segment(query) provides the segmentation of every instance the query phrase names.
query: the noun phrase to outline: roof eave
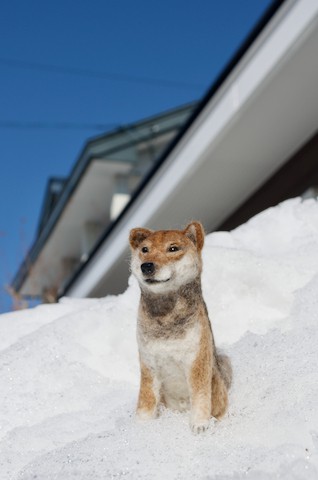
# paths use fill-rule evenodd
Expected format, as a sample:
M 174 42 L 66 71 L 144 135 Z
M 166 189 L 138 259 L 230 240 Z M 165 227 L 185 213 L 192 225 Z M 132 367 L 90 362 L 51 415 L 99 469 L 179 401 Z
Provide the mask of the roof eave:
M 87 296 L 92 289 L 89 285 L 86 278 L 92 268 L 92 264 L 96 265 L 99 260 L 101 269 L 105 269 L 107 261 L 101 261 L 102 250 L 104 252 L 111 244 L 112 239 L 116 234 L 116 244 L 118 249 L 123 253 L 126 248 L 127 241 L 126 236 L 128 228 L 133 228 L 137 201 L 140 204 L 141 197 L 151 182 L 154 187 L 154 178 L 157 177 L 164 164 L 171 160 L 171 156 L 175 151 L 185 137 L 191 127 L 195 129 L 196 127 L 195 123 L 202 117 L 207 105 L 211 103 L 232 74 L 239 66 L 257 39 L 280 9 L 284 3 L 286 8 L 294 2 L 286 0 L 280 0 L 273 3 L 263 16 L 229 63 L 213 84 L 204 97 L 173 142 L 170 144 L 156 164 L 143 181 L 121 214 L 112 225 L 111 224 L 90 256 L 87 260 L 78 270 L 59 295 L 61 296 L 65 295 L 78 296 Z M 149 216 L 149 208 L 142 223 L 145 225 Z M 113 252 L 109 251 L 107 256 L 115 258 Z M 99 274 L 95 268 L 96 279 Z M 120 236 L 125 229 L 124 237 Z M 112 268 L 109 264 L 106 268 Z M 120 250 L 117 245 L 121 245 Z
M 153 134 L 147 134 L 142 131 L 155 122 L 157 123 L 167 118 L 174 117 L 182 112 L 186 111 L 194 106 L 197 102 L 190 102 L 180 107 L 175 108 L 147 118 L 135 123 L 120 127 L 113 131 L 89 140 L 84 147 L 76 163 L 71 172 L 58 201 L 47 223 L 43 228 L 31 247 L 25 259 L 22 263 L 11 284 L 15 291 L 19 292 L 28 276 L 34 263 L 37 259 L 47 241 L 54 230 L 62 214 L 65 210 L 74 192 L 77 188 L 89 166 L 92 160 L 96 160 L 104 158 L 123 148 L 138 144 L 139 141 L 144 141 L 153 137 Z M 141 128 L 141 134 L 140 138 L 125 138 L 120 144 L 104 149 L 102 155 L 96 151 L 96 146 L 114 137 L 120 137 L 124 135 L 132 129 L 136 131 Z M 161 136 L 171 130 L 170 129 L 160 131 Z

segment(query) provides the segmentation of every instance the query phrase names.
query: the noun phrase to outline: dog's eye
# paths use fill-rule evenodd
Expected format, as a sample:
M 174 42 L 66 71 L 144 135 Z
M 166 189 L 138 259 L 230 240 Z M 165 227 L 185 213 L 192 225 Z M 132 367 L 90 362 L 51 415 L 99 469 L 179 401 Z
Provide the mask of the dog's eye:
M 143 252 L 141 253 L 148 253 L 149 252 L 148 247 L 144 247 L 146 246 L 142 247 L 141 251 Z
M 180 250 L 181 249 L 177 246 L 170 246 L 168 250 L 170 252 L 175 252 Z

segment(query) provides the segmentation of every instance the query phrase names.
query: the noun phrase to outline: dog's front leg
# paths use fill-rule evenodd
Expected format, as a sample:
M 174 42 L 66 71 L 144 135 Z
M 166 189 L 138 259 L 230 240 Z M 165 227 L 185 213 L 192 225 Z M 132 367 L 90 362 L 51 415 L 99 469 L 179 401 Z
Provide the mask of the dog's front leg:
M 158 407 L 160 392 L 160 386 L 159 382 L 149 368 L 141 361 L 140 364 L 141 371 L 140 388 L 138 401 L 137 408 L 137 415 L 139 419 L 147 419 L 156 418 L 158 411 Z
M 191 404 L 191 416 L 190 420 L 191 428 L 194 433 L 199 433 L 205 431 L 208 427 L 211 416 L 211 406 L 212 388 L 211 384 L 212 372 L 211 360 L 210 356 L 205 349 L 199 353 L 191 368 L 189 379 L 190 396 Z

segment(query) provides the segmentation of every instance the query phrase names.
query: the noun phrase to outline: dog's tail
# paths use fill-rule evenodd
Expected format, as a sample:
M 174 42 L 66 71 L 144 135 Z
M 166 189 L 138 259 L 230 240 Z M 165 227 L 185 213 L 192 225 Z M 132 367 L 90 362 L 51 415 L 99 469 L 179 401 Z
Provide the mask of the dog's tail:
M 228 390 L 230 388 L 232 381 L 232 368 L 230 360 L 228 356 L 223 354 L 217 354 L 217 364 L 219 368 L 220 374 Z

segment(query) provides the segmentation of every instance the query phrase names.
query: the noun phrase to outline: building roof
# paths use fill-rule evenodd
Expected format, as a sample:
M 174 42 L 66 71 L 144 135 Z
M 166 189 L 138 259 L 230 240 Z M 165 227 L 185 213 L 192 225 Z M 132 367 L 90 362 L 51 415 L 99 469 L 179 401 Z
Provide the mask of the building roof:
M 26 297 L 40 296 L 40 287 L 49 288 L 54 279 L 61 277 L 56 260 L 60 256 L 73 258 L 76 250 L 75 241 L 78 245 L 78 233 L 74 227 L 77 221 L 79 230 L 86 218 L 92 222 L 106 216 L 106 210 L 109 206 L 110 200 L 104 197 L 99 201 L 98 196 L 104 195 L 107 190 L 107 178 L 110 174 L 127 172 L 137 160 L 134 147 L 168 135 L 181 125 L 193 109 L 196 103 L 192 102 L 129 125 L 122 126 L 110 132 L 93 138 L 86 143 L 68 178 L 64 179 L 53 178 L 49 180 L 43 204 L 36 238 L 25 260 L 19 269 L 12 283 L 13 288 Z M 66 244 L 64 236 L 58 233 L 62 230 L 69 231 L 71 226 L 73 230 Z M 36 267 L 46 278 L 47 285 L 42 285 L 43 278 L 38 278 Z M 54 243 L 49 254 L 45 251 L 50 243 Z M 94 199 L 88 197 L 88 190 L 93 191 Z
M 128 278 L 128 236 L 130 228 L 141 226 L 152 228 L 169 228 L 178 227 L 194 218 L 202 221 L 209 232 L 219 227 L 242 205 L 316 133 L 318 122 L 318 97 L 315 92 L 318 81 L 318 66 L 316 59 L 318 40 L 318 3 L 314 0 L 286 0 L 274 2 L 229 64 L 212 86 L 179 133 L 145 177 L 120 215 L 109 225 L 91 253 L 60 291 L 60 295 L 81 296 L 100 296 L 109 293 L 118 293 L 124 289 Z
M 87 262 L 80 267 L 75 275 L 61 293 L 72 296 L 96 296 L 117 291 L 124 288 L 123 282 L 128 276 L 128 255 L 127 240 L 129 229 L 138 226 L 153 228 L 177 227 L 194 217 L 201 220 L 209 231 L 218 227 L 294 154 L 315 133 L 318 123 L 318 98 L 315 91 L 318 80 L 318 66 L 316 59 L 318 40 L 318 2 L 311 0 L 287 0 L 274 3 L 225 70 L 213 85 L 183 129 L 139 187 L 128 205 L 117 219 L 107 230 Z

